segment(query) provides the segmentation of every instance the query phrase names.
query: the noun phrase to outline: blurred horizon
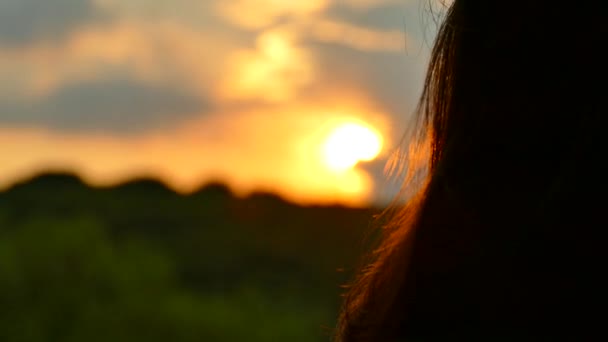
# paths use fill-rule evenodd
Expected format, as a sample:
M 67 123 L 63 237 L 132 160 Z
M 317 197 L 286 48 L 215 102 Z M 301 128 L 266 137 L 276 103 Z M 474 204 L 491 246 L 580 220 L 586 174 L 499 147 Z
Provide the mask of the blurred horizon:
M 269 196 L 290 205 L 302 207 L 341 207 L 351 209 L 368 209 L 373 208 L 380 210 L 385 207 L 388 203 L 362 203 L 358 205 L 338 200 L 301 202 L 277 192 L 260 187 L 254 188 L 247 192 L 240 192 L 228 183 L 219 179 L 210 178 L 203 181 L 187 191 L 180 191 L 174 188 L 168 183 L 160 177 L 142 174 L 119 180 L 115 182 L 104 184 L 96 184 L 88 181 L 77 173 L 72 170 L 66 169 L 42 169 L 34 172 L 4 186 L 0 187 L 0 195 L 5 195 L 14 191 L 24 186 L 31 186 L 40 182 L 45 182 L 54 179 L 61 179 L 75 182 L 93 191 L 99 191 L 117 189 L 131 186 L 134 184 L 145 184 L 148 186 L 161 188 L 174 195 L 181 197 L 189 197 L 211 189 L 223 189 L 228 195 L 233 197 L 238 200 L 244 200 L 258 196 Z
M 90 187 L 72 174 L 54 173 L 37 176 L 0 192 L 0 303 L 0 341 L 177 341 L 323 341 L 329 338 L 340 303 L 341 285 L 348 281 L 365 244 L 362 239 L 377 209 L 339 206 L 305 206 L 294 204 L 272 194 L 256 193 L 246 197 L 237 197 L 223 184 L 210 184 L 191 194 L 181 196 L 156 180 L 140 179 L 110 187 Z
M 275 193 L 295 203 L 340 203 L 354 206 L 387 203 L 396 192 L 383 173 L 383 165 L 398 144 L 417 102 L 435 28 L 433 19 L 440 0 L 324 0 L 302 1 L 248 0 L 147 0 L 7 0 L 0 3 L 0 146 L 4 147 L 0 156 L 0 190 L 43 171 L 74 171 L 89 184 L 106 186 L 142 176 L 160 179 L 174 190 L 185 194 L 210 181 L 226 183 L 236 193 L 242 195 L 259 190 Z

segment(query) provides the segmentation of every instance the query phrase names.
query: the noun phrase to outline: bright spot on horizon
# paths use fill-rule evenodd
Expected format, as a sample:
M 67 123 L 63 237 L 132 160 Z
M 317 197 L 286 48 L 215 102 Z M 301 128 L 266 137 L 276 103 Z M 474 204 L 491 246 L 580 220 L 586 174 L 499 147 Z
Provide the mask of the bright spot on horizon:
M 335 172 L 341 172 L 351 169 L 360 161 L 370 161 L 376 158 L 379 154 L 382 148 L 383 139 L 379 133 L 372 128 L 360 123 L 349 122 L 340 125 L 332 130 L 323 144 L 322 151 L 323 162 L 329 169 Z

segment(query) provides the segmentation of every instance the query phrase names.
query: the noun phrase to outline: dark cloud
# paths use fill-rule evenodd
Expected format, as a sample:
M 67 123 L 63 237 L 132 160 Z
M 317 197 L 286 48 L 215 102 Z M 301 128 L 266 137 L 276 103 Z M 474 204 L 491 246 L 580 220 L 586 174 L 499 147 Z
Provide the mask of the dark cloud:
M 357 25 L 357 26 L 384 30 L 403 29 L 405 16 L 411 11 L 402 4 L 392 4 L 377 6 L 365 10 L 357 9 L 340 2 L 335 3 L 326 10 L 326 15 L 331 18 Z
M 40 126 L 63 131 L 124 133 L 136 133 L 151 129 L 161 128 L 173 125 L 183 120 L 200 114 L 209 109 L 208 103 L 199 96 L 173 87 L 155 86 L 126 79 L 99 80 L 69 85 L 44 98 L 35 101 L 21 100 L 0 100 L 0 125 Z
M 61 38 L 88 23 L 104 20 L 109 18 L 106 14 L 100 11 L 91 0 L 0 0 L 0 46 L 14 46 L 25 45 L 33 42 L 45 40 L 56 40 Z
M 359 85 L 394 119 L 396 134 L 405 129 L 411 114 L 415 109 L 422 86 L 429 48 L 428 42 L 432 40 L 434 34 L 428 9 L 419 1 L 402 1 L 404 2 L 379 5 L 365 10 L 358 9 L 336 2 L 326 10 L 325 15 L 333 20 L 372 30 L 383 31 L 402 31 L 404 42 L 403 51 L 360 51 L 338 43 L 324 43 L 312 40 L 305 43 L 314 49 L 324 78 L 323 83 L 333 84 L 337 79 L 342 83 Z
M 407 46 L 408 50 L 416 52 L 422 48 L 428 48 L 435 34 L 436 28 L 436 23 L 439 9 L 434 7 L 429 7 L 429 3 L 425 1 L 404 1 L 401 3 L 392 3 L 375 6 L 365 10 L 357 9 L 340 2 L 336 2 L 326 10 L 325 14 L 331 19 L 374 30 L 403 31 L 405 40 L 406 34 L 409 39 Z
M 321 70 L 320 74 L 324 78 L 318 83 L 342 85 L 358 85 L 367 93 L 367 97 L 372 98 L 387 114 L 391 115 L 396 125 L 395 129 L 399 131 L 404 129 L 410 115 L 416 106 L 422 85 L 424 73 L 423 65 L 425 61 L 422 55 L 400 52 L 364 52 L 340 45 L 320 43 L 309 43 L 316 51 L 317 61 Z

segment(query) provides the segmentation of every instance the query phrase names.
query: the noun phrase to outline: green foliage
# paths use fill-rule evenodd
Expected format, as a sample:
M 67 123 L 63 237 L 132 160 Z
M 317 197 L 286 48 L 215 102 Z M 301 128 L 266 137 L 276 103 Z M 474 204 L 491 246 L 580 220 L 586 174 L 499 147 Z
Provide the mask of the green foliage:
M 35 219 L 3 235 L 0 244 L 0 326 L 1 341 L 39 341 L 128 340 L 134 336 L 127 333 L 140 322 L 148 324 L 164 314 L 162 306 L 174 293 L 172 270 L 169 260 L 163 255 L 153 249 L 138 243 L 129 243 L 117 248 L 111 244 L 101 228 L 96 222 L 84 219 L 64 220 L 48 219 Z M 163 330 L 168 328 L 155 324 L 149 328 Z M 168 319 L 165 324 L 172 325 Z
M 349 273 L 337 273 L 337 268 L 354 266 L 364 245 L 360 239 L 371 218 L 371 211 L 345 208 L 297 207 L 271 195 L 258 195 L 245 199 L 237 199 L 224 187 L 215 184 L 188 196 L 179 196 L 159 183 L 148 180 L 136 181 L 115 188 L 91 189 L 70 175 L 47 175 L 19 185 L 0 194 L 0 341 L 304 341 L 326 341 L 338 310 L 340 286 L 348 279 Z

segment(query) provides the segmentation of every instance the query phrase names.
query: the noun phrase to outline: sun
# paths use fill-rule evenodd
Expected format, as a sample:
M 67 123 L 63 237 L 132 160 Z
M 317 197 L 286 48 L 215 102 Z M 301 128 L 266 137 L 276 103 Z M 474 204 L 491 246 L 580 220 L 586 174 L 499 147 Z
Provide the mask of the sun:
M 383 141 L 382 136 L 372 128 L 362 123 L 349 122 L 341 124 L 332 130 L 324 141 L 322 149 L 323 161 L 327 168 L 333 171 L 340 172 L 350 169 L 356 165 L 359 161 L 370 161 L 377 157 L 381 150 Z

